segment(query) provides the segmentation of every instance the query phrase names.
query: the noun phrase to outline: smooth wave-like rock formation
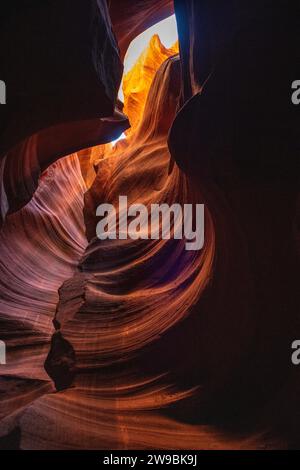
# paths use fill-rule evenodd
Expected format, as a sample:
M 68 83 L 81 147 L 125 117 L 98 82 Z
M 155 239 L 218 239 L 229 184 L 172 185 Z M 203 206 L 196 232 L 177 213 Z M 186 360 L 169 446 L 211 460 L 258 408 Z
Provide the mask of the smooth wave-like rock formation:
M 99 356 L 99 365 L 104 364 L 106 355 L 118 356 L 127 350 L 141 348 L 168 329 L 188 312 L 188 300 L 193 304 L 210 270 L 213 252 L 211 228 L 208 217 L 207 227 L 209 248 L 197 253 L 185 251 L 185 240 L 155 241 L 132 240 L 102 241 L 95 239 L 96 207 L 103 201 L 111 203 L 117 208 L 119 194 L 127 194 L 129 205 L 136 201 L 149 205 L 153 203 L 194 202 L 201 195 L 194 195 L 183 175 L 175 168 L 169 173 L 170 159 L 166 144 L 166 135 L 174 113 L 179 92 L 179 61 L 177 57 L 166 61 L 158 72 L 150 89 L 142 122 L 126 148 L 107 156 L 98 166 L 98 175 L 86 199 L 85 214 L 89 237 L 91 242 L 84 259 L 80 264 L 80 272 L 74 278 L 74 297 L 72 297 L 72 307 L 66 303 L 65 296 L 73 292 L 69 280 L 61 290 L 63 302 L 58 308 L 56 319 L 61 326 L 61 330 L 74 347 L 76 340 L 72 335 L 72 322 L 76 332 L 76 315 L 79 310 L 79 321 L 86 317 L 89 327 L 95 322 L 89 335 L 95 334 L 99 339 L 85 342 L 93 345 Z M 153 305 L 143 306 L 148 292 L 155 297 L 155 287 L 156 283 L 158 292 L 162 291 L 162 297 L 157 306 Z M 180 303 L 172 289 L 180 288 L 180 284 L 192 282 L 195 276 L 193 289 L 182 293 L 183 297 Z M 159 309 L 164 296 L 170 298 L 170 313 Z M 164 274 L 160 260 L 170 257 L 170 262 L 172 254 L 174 266 L 168 265 Z M 131 317 L 131 329 L 128 323 L 126 334 L 122 334 L 123 326 L 121 321 L 123 317 L 126 324 Z M 107 321 L 110 325 L 109 331 L 101 339 L 102 323 L 105 334 Z M 97 359 L 92 354 L 90 366 L 98 364 Z M 134 298 L 133 310 L 130 309 L 131 299 L 130 291 Z M 181 273 L 180 265 L 189 267 Z M 197 256 L 204 260 L 203 273 L 201 269 L 202 263 Z M 82 346 L 78 343 L 74 350 L 80 350 Z M 159 319 L 161 314 L 164 319 L 162 325 Z M 121 295 L 119 303 L 115 296 Z M 116 331 L 114 331 L 114 317 L 116 322 Z M 137 176 L 143 172 L 143 179 Z M 208 250 L 211 256 L 206 256 Z M 105 174 L 106 181 L 102 181 Z M 175 306 L 171 301 L 173 297 Z
M 15 147 L 6 154 L 1 163 L 0 181 L 1 191 L 1 223 L 5 220 L 6 215 L 16 212 L 27 204 L 31 199 L 39 184 L 41 174 L 53 163 L 60 158 L 80 149 L 90 146 L 107 142 L 120 135 L 129 125 L 128 120 L 121 112 L 116 111 L 113 117 L 94 120 L 88 120 L 54 126 L 44 130 L 31 136 Z M 86 163 L 81 159 L 82 167 Z
M 40 396 L 53 391 L 53 385 L 44 368 L 44 363 L 49 351 L 51 338 L 54 330 L 53 321 L 59 296 L 57 291 L 61 285 L 74 271 L 87 243 L 83 228 L 83 195 L 86 189 L 81 173 L 78 157 L 74 154 L 55 163 L 42 175 L 39 187 L 29 204 L 15 214 L 9 216 L 0 234 L 1 251 L 0 276 L 1 291 L 0 312 L 1 326 L 0 333 L 7 346 L 7 364 L 1 367 L 0 382 L 3 396 L 1 400 L 0 413 L 1 418 L 0 435 L 8 434 L 17 424 L 19 414 Z
M 184 174 L 171 162 L 167 144 L 167 133 L 175 113 L 180 89 L 178 57 L 167 60 L 160 68 L 152 84 L 139 128 L 128 142 L 126 147 L 107 155 L 99 164 L 97 178 L 85 197 L 85 219 L 89 244 L 75 274 L 59 288 L 59 302 L 56 310 L 54 344 L 47 357 L 46 368 L 60 393 L 43 395 L 25 410 L 18 422 L 21 429 L 21 447 L 42 449 L 101 448 L 209 448 L 252 447 L 259 445 L 256 437 L 239 440 L 222 438 L 213 427 L 197 424 L 199 409 L 204 415 L 207 411 L 201 402 L 215 401 L 216 386 L 228 380 L 227 373 L 240 359 L 235 353 L 242 350 L 241 338 L 225 350 L 220 371 L 219 345 L 226 345 L 224 338 L 232 328 L 230 311 L 222 318 L 218 318 L 223 300 L 222 296 L 214 299 L 215 312 L 209 308 L 212 299 L 199 303 L 201 295 L 211 282 L 213 271 L 215 239 L 212 217 L 207 209 L 205 246 L 202 251 L 190 252 L 185 250 L 184 240 L 122 240 L 100 241 L 95 236 L 95 207 L 103 201 L 114 203 L 122 192 L 128 194 L 129 202 L 138 201 L 148 205 L 155 202 L 202 202 L 210 199 L 206 194 L 194 190 Z M 247 307 L 241 303 L 240 317 L 234 327 L 247 336 L 252 325 L 247 323 Z M 243 259 L 238 262 L 240 269 L 227 284 L 228 295 L 234 296 L 234 277 L 243 275 Z M 66 341 L 70 348 L 61 348 L 61 340 Z M 35 429 L 30 425 L 34 419 Z M 69 383 L 64 382 L 67 374 Z

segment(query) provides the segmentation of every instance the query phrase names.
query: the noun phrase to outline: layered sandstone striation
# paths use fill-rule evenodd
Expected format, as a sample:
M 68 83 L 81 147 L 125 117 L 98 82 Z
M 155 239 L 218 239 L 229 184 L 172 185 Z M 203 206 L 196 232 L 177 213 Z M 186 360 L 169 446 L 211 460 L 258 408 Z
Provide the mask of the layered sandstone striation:
M 0 338 L 7 343 L 7 365 L 0 365 L 0 447 L 28 449 L 240 449 L 291 448 L 299 446 L 299 379 L 290 361 L 290 345 L 299 327 L 299 306 L 296 201 L 299 174 L 296 158 L 296 112 L 290 103 L 289 85 L 296 77 L 296 69 L 286 51 L 296 52 L 296 14 L 282 2 L 217 2 L 174 0 L 179 30 L 180 60 L 175 46 L 167 51 L 156 36 L 124 80 L 125 110 L 116 98 L 122 71 L 117 42 L 123 58 L 130 41 L 148 26 L 174 12 L 172 2 L 140 0 L 135 2 L 77 1 L 71 16 L 67 1 L 62 1 L 59 19 L 53 2 L 29 2 L 30 8 L 20 14 L 8 7 L 1 21 L 1 40 L 9 37 L 14 23 L 18 40 L 10 46 L 14 62 L 1 51 L 7 79 L 18 100 L 10 107 L 1 110 L 1 141 L 0 188 L 1 199 Z M 105 201 L 118 207 L 119 195 L 127 195 L 129 204 L 178 203 L 205 203 L 205 244 L 201 251 L 186 251 L 185 240 L 99 240 L 96 236 L 96 207 Z M 114 145 L 108 144 L 128 128 L 130 120 L 132 127 L 126 138 Z M 21 69 L 21 80 L 14 79 Z

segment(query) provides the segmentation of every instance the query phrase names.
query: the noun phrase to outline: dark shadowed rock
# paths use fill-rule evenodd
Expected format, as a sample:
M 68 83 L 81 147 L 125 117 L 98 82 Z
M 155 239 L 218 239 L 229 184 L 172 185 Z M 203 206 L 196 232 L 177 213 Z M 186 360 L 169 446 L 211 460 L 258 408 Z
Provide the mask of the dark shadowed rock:
M 216 240 L 216 259 L 210 288 L 199 302 L 208 314 L 203 326 L 208 333 L 211 317 L 215 317 L 214 340 L 220 346 L 207 353 L 206 362 L 222 357 L 218 371 L 225 367 L 224 357 L 229 353 L 232 344 L 241 340 L 242 329 L 237 328 L 236 321 L 241 318 L 241 302 L 249 309 L 250 331 L 237 355 L 242 359 L 239 366 L 229 367 L 225 386 L 218 380 L 216 371 L 212 375 L 212 386 L 206 401 L 204 389 L 197 410 L 201 410 L 220 423 L 225 412 L 227 422 L 239 414 L 243 416 L 263 408 L 268 403 L 264 426 L 272 428 L 278 406 L 282 408 L 285 399 L 276 395 L 283 383 L 293 382 L 293 387 L 298 388 L 297 378 L 291 379 L 290 344 L 299 328 L 299 289 L 296 281 L 299 277 L 299 261 L 294 227 L 297 214 L 296 200 L 299 189 L 299 109 L 291 103 L 291 85 L 299 73 L 298 33 L 299 7 L 293 2 L 248 1 L 244 2 L 231 1 L 227 2 L 174 0 L 179 30 L 182 65 L 182 106 L 175 119 L 169 134 L 169 148 L 173 158 L 193 183 L 195 188 L 210 194 L 206 205 L 213 217 Z M 225 316 L 231 325 L 221 342 L 215 340 L 220 331 L 220 322 Z M 190 405 L 190 418 L 197 419 L 196 408 Z M 285 412 L 285 418 L 294 413 L 291 404 Z M 189 413 L 185 407 L 179 414 L 187 419 Z M 241 262 L 241 272 L 237 277 L 237 262 Z M 191 322 L 190 331 L 185 337 L 190 337 L 195 324 Z M 251 330 L 256 332 L 249 344 Z M 289 435 L 289 443 L 293 442 L 293 436 Z M 216 299 L 222 299 L 222 304 L 217 304 Z M 279 429 L 280 437 L 285 433 Z
M 4 436 L 0 437 L 0 450 L 20 450 L 21 432 L 21 431 L 20 427 L 16 427 L 8 434 Z
M 20 7 L 6 5 L 1 20 L 0 44 L 1 80 L 5 81 L 7 93 L 7 104 L 0 107 L 0 153 L 1 217 L 3 221 L 7 212 L 14 212 L 28 203 L 37 187 L 40 175 L 49 165 L 59 158 L 81 149 L 110 141 L 118 137 L 129 125 L 128 121 L 122 113 L 116 109 L 117 94 L 121 79 L 123 67 L 119 57 L 119 51 L 111 25 L 106 0 L 83 0 L 75 2 L 64 0 L 58 3 L 50 0 L 42 3 L 33 0 L 26 2 L 20 2 Z
M 1 136 L 0 155 L 5 154 L 7 150 L 28 136 L 42 129 L 59 123 L 111 116 L 114 110 L 117 93 L 122 73 L 122 67 L 105 0 L 82 0 L 74 2 L 67 0 L 56 2 L 49 0 L 45 2 L 32 1 L 25 4 L 26 8 L 11 7 L 4 11 L 1 24 L 0 43 L 1 79 L 5 81 L 7 89 L 7 106 L 1 107 L 0 124 Z
M 55 386 L 58 391 L 70 387 L 72 383 L 75 376 L 75 366 L 76 362 L 74 349 L 70 343 L 64 338 L 58 330 L 52 337 L 51 343 L 51 347 L 49 353 L 45 362 L 45 369 L 48 374 L 54 382 Z
M 270 2 L 266 0 L 262 2 L 247 2 L 240 4 L 232 0 L 222 6 L 216 2 L 175 2 L 178 17 L 183 80 L 183 101 L 185 105 L 178 114 L 170 132 L 169 143 L 172 155 L 182 169 L 197 181 L 209 175 L 221 184 L 238 185 L 240 177 L 244 182 L 264 182 L 274 180 L 295 181 L 299 175 L 297 130 L 299 126 L 298 110 L 291 104 L 291 85 L 298 73 L 297 46 L 298 27 L 296 9 L 279 1 L 270 10 Z
M 161 21 L 174 13 L 173 0 L 134 0 L 136 1 L 128 0 L 109 0 L 109 9 L 114 30 L 119 44 L 121 57 L 123 59 L 130 43 L 137 36 L 148 28 L 160 21 Z

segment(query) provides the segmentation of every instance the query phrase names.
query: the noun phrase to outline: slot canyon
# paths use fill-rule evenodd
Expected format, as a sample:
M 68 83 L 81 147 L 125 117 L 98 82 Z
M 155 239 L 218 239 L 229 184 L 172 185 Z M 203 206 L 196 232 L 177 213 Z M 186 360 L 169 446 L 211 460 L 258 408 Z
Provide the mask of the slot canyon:
M 5 107 L 0 105 L 0 339 L 6 343 L 6 364 L 0 364 L 0 449 L 56 450 L 95 449 L 292 449 L 300 447 L 299 422 L 300 370 L 291 363 L 291 343 L 300 336 L 299 261 L 299 110 L 291 103 L 291 83 L 299 77 L 299 6 L 284 1 L 146 0 L 25 1 L 18 5 L 6 1 L 0 21 L 0 79 L 7 83 Z M 184 239 L 99 239 L 96 235 L 98 205 L 105 203 L 118 207 L 119 195 L 127 195 L 128 204 L 205 204 L 204 246 L 201 250 L 187 251 Z M 155 31 L 129 68 L 124 70 L 131 43 L 150 28 Z M 179 32 L 172 44 L 165 44 L 155 26 L 172 17 Z

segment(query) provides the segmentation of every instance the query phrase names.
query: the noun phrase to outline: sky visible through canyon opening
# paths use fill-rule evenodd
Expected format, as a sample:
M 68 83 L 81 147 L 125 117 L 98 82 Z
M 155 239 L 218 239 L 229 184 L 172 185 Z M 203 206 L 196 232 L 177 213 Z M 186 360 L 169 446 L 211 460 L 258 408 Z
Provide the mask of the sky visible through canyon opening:
M 124 68 L 123 77 L 134 67 L 141 54 L 145 51 L 154 35 L 158 35 L 162 44 L 168 49 L 172 47 L 178 40 L 178 34 L 175 14 L 155 24 L 136 37 L 129 46 L 124 59 Z M 121 102 L 124 102 L 123 83 L 123 78 L 122 80 L 118 95 Z M 123 133 L 116 139 L 110 143 L 114 145 L 120 140 L 127 137 Z

